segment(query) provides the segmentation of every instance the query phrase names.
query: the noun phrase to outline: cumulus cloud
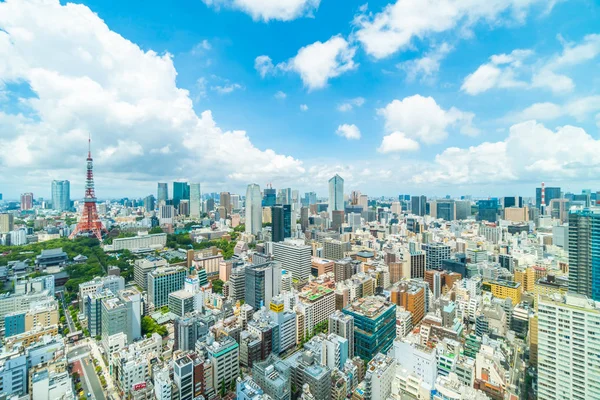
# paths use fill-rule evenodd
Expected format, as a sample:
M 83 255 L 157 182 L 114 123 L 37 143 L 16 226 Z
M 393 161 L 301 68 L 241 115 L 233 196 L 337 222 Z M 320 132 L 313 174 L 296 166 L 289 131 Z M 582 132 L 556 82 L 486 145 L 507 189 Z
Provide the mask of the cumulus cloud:
M 352 124 L 341 124 L 343 125 L 339 125 L 336 131 L 336 134 L 349 140 L 357 140 L 361 138 L 361 134 L 359 129 L 356 125 Z
M 204 3 L 217 9 L 224 7 L 230 8 L 242 11 L 250 15 L 254 20 L 267 22 L 271 20 L 289 21 L 301 17 L 312 17 L 314 12 L 318 9 L 321 0 L 202 0 Z
M 419 149 L 419 144 L 416 140 L 406 137 L 405 133 L 399 132 L 394 132 L 390 134 L 385 136 L 384 137 L 378 151 L 382 153 L 387 153 L 407 151 L 415 151 Z
M 511 88 L 515 87 L 530 88 L 544 88 L 556 93 L 572 92 L 575 86 L 572 79 L 560 71 L 568 67 L 580 64 L 595 58 L 600 54 L 600 35 L 592 34 L 584 37 L 580 43 L 567 42 L 563 41 L 563 51 L 549 57 L 541 58 L 536 62 L 528 64 L 524 62 L 534 53 L 530 50 L 515 50 L 510 54 L 502 54 L 490 56 L 490 61 L 482 65 L 474 72 L 465 78 L 461 89 L 471 95 L 476 95 L 494 88 Z
M 279 100 L 283 100 L 287 98 L 287 94 L 286 93 L 282 91 L 279 91 L 275 93 L 274 97 Z
M 440 45 L 435 47 L 430 51 L 426 52 L 423 57 L 403 62 L 397 65 L 397 67 L 405 71 L 407 75 L 407 81 L 411 82 L 419 78 L 423 82 L 431 81 L 439 71 L 441 62 L 450 52 L 453 48 L 447 43 L 443 43 Z
M 461 133 L 468 135 L 478 135 L 478 129 L 474 127 L 473 122 L 474 114 L 462 111 L 454 107 L 447 110 L 442 109 L 432 97 L 424 97 L 420 95 L 415 95 L 399 100 L 394 100 L 385 107 L 378 110 L 378 114 L 384 117 L 386 132 L 401 132 L 407 138 L 427 144 L 439 143 L 448 136 L 448 130 L 454 127 L 459 129 Z M 398 140 L 398 136 L 394 137 Z
M 324 42 L 317 41 L 300 49 L 296 56 L 285 62 L 274 65 L 270 57 L 265 55 L 258 56 L 255 60 L 255 68 L 263 78 L 268 75 L 283 72 L 289 71 L 297 73 L 302 80 L 305 87 L 310 91 L 324 88 L 330 79 L 337 77 L 358 67 L 358 64 L 353 61 L 356 49 L 341 36 L 337 35 Z
M 341 112 L 346 112 L 350 111 L 355 107 L 360 107 L 365 103 L 365 99 L 361 97 L 356 97 L 338 105 L 337 109 Z
M 505 119 L 509 121 L 522 121 L 534 119 L 544 121 L 552 120 L 566 116 L 571 117 L 580 122 L 585 120 L 591 115 L 600 111 L 600 95 L 593 96 L 585 96 L 561 105 L 550 102 L 535 103 L 520 112 L 508 115 Z
M 301 104 L 300 106 L 300 110 L 303 111 L 308 111 L 309 107 L 305 104 Z
M 487 142 L 467 148 L 449 148 L 435 157 L 434 165 L 414 177 L 415 183 L 438 183 L 469 184 L 514 181 L 538 181 L 543 179 L 584 181 L 596 179 L 600 170 L 600 164 L 597 155 L 600 150 L 600 142 L 580 128 L 572 126 L 562 126 L 553 131 L 534 121 L 528 121 L 511 126 L 509 136 L 503 141 L 492 143 Z
M 302 175 L 305 171 L 301 161 L 275 152 L 256 148 L 244 131 L 222 131 L 216 124 L 210 111 L 196 114 L 188 91 L 175 86 L 177 73 L 170 55 L 146 51 L 111 30 L 100 18 L 84 5 L 69 3 L 63 6 L 56 0 L 10 0 L 0 5 L 0 82 L 28 84 L 35 96 L 22 100 L 22 106 L 29 108 L 26 114 L 10 114 L 0 111 L 0 176 L 13 177 L 23 185 L 24 172 L 38 183 L 41 177 L 73 179 L 75 183 L 83 180 L 83 162 L 87 149 L 87 136 L 91 134 L 97 161 L 97 176 L 99 181 L 111 177 L 108 188 L 132 190 L 136 183 L 146 188 L 149 181 L 172 178 L 184 174 L 191 180 L 217 184 L 227 177 L 230 182 L 284 178 Z
M 410 47 L 413 43 L 413 39 L 423 39 L 458 28 L 464 33 L 469 31 L 472 27 L 479 23 L 485 23 L 489 26 L 494 26 L 505 20 L 522 22 L 533 4 L 548 5 L 547 0 L 457 0 L 449 1 L 429 0 L 397 0 L 384 7 L 382 11 L 375 14 L 369 13 L 364 9 L 355 17 L 354 24 L 357 28 L 356 37 L 368 54 L 378 59 L 385 58 L 399 51 Z

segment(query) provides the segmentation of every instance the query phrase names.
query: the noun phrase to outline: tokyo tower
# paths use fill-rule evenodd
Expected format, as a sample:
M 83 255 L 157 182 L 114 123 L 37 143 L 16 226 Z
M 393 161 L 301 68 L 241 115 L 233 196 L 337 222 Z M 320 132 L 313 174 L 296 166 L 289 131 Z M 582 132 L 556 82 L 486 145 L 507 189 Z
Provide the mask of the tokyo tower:
M 87 170 L 85 195 L 84 202 L 84 206 L 81 217 L 75 229 L 68 238 L 72 239 L 77 236 L 84 236 L 95 237 L 102 242 L 102 233 L 106 231 L 98 217 L 94 187 L 93 172 L 93 161 L 91 153 L 91 138 L 88 138 L 88 145 Z

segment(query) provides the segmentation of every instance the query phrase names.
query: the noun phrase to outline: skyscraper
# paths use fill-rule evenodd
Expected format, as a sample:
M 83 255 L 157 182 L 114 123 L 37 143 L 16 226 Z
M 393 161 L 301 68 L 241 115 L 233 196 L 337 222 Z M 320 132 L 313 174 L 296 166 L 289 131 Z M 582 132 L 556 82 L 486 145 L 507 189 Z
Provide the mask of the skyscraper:
M 176 209 L 178 207 L 181 200 L 190 200 L 190 187 L 187 182 L 173 182 L 173 205 Z
M 552 199 L 561 199 L 561 187 L 545 187 L 544 194 L 545 192 L 544 201 L 544 205 L 548 206 Z M 536 207 L 539 209 L 542 203 L 542 188 L 536 188 Z
M 163 204 L 167 204 L 166 203 L 169 197 L 168 194 L 168 184 L 166 183 L 158 183 L 157 196 L 157 201 L 159 205 Z
M 29 210 L 33 208 L 33 193 L 27 192 L 29 193 L 25 193 L 21 194 L 20 201 L 21 205 L 20 207 L 22 211 L 25 210 Z
M 279 205 L 280 206 L 275 206 L 271 208 L 272 224 L 272 242 L 279 242 L 283 241 L 285 236 L 284 225 L 284 211 L 283 206 Z
M 202 215 L 202 211 L 201 186 L 200 183 L 192 183 L 190 186 L 190 216 L 198 218 Z
M 329 180 L 329 192 L 328 211 L 331 218 L 333 211 L 344 211 L 344 200 L 343 196 L 344 184 L 344 180 L 337 174 Z
M 446 221 L 452 221 L 456 219 L 456 206 L 454 200 L 436 200 L 436 217 L 442 219 Z
M 568 245 L 569 255 L 569 291 L 581 294 L 600 302 L 600 208 L 589 208 L 579 211 L 570 213 L 568 221 L 569 237 Z
M 246 217 L 245 227 L 246 233 L 257 235 L 262 229 L 262 208 L 261 203 L 262 203 L 260 187 L 258 184 L 251 184 L 247 186 L 246 199 L 246 205 L 245 209 Z
M 231 201 L 231 194 L 228 192 L 221 192 L 219 198 L 220 206 L 224 208 L 227 215 L 221 216 L 221 218 L 225 218 L 231 215 L 232 208 Z
M 426 215 L 426 211 L 427 197 L 423 195 L 421 196 L 412 196 L 411 199 L 411 210 L 412 214 L 422 216 Z
M 291 237 L 292 225 L 292 208 L 290 204 L 284 204 L 283 207 L 283 222 L 284 234 L 284 238 L 289 238 Z
M 270 187 L 264 189 L 264 195 L 262 205 L 265 207 L 271 207 L 275 205 L 276 203 L 277 194 L 276 193 L 276 189 L 274 189 Z
M 245 295 L 246 303 L 253 307 L 255 310 L 259 310 L 263 305 L 268 305 L 273 297 L 279 294 L 281 290 L 281 280 L 282 268 L 280 262 L 267 262 L 269 263 L 249 266 L 245 268 Z
M 155 210 L 155 200 L 153 195 L 150 195 L 145 198 L 144 199 L 144 207 L 147 212 L 149 212 Z
M 52 183 L 51 193 L 52 191 L 52 206 L 54 210 L 61 211 L 65 211 L 71 209 L 70 198 L 70 182 L 67 180 L 54 180 Z
M 498 202 L 494 199 L 489 200 L 478 200 L 478 211 L 477 220 L 479 221 L 496 222 L 498 214 Z

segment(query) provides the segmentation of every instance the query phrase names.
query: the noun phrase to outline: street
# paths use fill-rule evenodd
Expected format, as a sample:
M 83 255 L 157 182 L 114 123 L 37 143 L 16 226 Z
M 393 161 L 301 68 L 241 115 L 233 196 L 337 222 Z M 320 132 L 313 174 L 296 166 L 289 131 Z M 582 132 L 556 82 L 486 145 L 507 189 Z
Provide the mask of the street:
M 67 353 L 68 361 L 73 364 L 73 371 L 78 373 L 81 377 L 81 381 L 84 392 L 92 394 L 92 399 L 99 400 L 105 400 L 105 396 L 98 376 L 95 371 L 93 363 L 89 353 L 90 353 L 89 346 L 81 346 Z

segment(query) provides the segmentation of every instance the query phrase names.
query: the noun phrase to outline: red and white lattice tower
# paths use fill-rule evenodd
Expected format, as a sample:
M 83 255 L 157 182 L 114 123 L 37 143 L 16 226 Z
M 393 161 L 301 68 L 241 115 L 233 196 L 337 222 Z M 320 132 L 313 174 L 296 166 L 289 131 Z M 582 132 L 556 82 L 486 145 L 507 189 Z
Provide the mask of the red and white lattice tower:
M 96 206 L 96 200 L 94 188 L 93 171 L 93 160 L 91 154 L 91 139 L 88 139 L 88 148 L 87 167 L 86 186 L 84 202 L 84 206 L 81 217 L 74 231 L 71 233 L 70 238 L 72 239 L 77 236 L 86 236 L 95 237 L 102 242 L 102 233 L 107 231 L 106 230 L 99 219 Z

